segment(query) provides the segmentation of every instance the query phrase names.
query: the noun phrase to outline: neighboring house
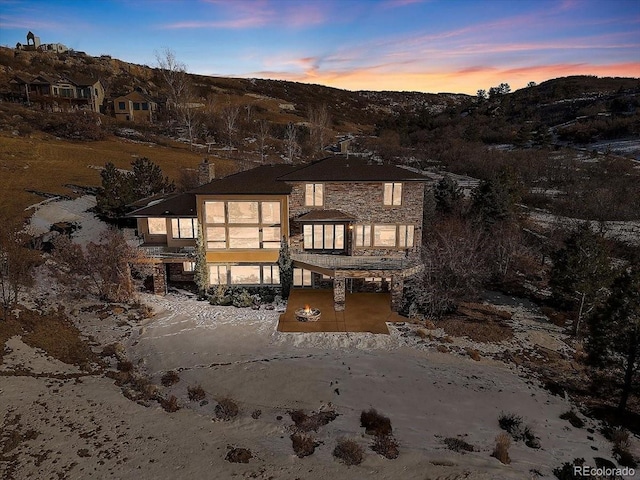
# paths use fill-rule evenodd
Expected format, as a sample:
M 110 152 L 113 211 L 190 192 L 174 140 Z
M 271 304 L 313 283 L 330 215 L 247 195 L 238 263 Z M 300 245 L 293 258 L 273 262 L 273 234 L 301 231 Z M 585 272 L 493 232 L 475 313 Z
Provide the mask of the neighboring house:
M 154 286 L 156 293 L 165 293 L 168 267 L 169 281 L 177 274 L 180 280 L 192 271 L 199 224 L 203 230 L 210 285 L 276 285 L 280 283 L 277 261 L 282 236 L 289 244 L 294 265 L 294 286 L 313 288 L 333 287 L 336 311 L 345 309 L 345 291 L 386 290 L 391 291 L 392 307 L 397 310 L 401 305 L 404 279 L 421 271 L 420 251 L 422 232 L 423 205 L 426 177 L 396 166 L 372 163 L 361 157 L 332 156 L 307 165 L 274 165 L 262 166 L 204 184 L 186 193 L 172 195 L 162 200 L 154 199 L 146 206 L 132 212 L 129 216 L 137 218 L 143 248 L 155 263 Z
M 152 123 L 157 110 L 157 103 L 140 91 L 134 90 L 126 95 L 114 98 L 113 103 L 113 109 L 116 120 L 138 122 L 145 122 Z
M 99 79 L 80 76 L 67 76 L 51 77 L 44 75 L 38 75 L 31 77 L 16 75 L 9 82 L 12 89 L 15 93 L 21 95 L 27 102 L 55 104 L 58 109 L 81 108 L 86 107 L 95 112 L 102 112 L 105 96 L 104 88 Z
M 27 44 L 25 45 L 18 43 L 16 45 L 16 50 L 31 51 L 47 52 L 58 53 L 64 53 L 69 51 L 68 47 L 63 44 L 58 43 L 54 43 L 42 44 L 39 37 L 35 35 L 30 31 L 27 34 Z

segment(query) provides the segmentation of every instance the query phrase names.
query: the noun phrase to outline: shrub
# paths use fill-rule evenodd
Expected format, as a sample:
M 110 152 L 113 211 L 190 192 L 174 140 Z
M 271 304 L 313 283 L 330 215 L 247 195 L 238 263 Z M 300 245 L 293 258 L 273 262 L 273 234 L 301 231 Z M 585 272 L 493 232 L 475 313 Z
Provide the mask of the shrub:
M 481 357 L 478 351 L 474 349 L 468 348 L 467 347 L 466 352 L 472 360 L 476 361 L 480 361 L 481 359 Z
M 535 449 L 540 448 L 540 444 L 539 440 L 535 435 L 531 427 L 523 425 L 523 421 L 521 417 L 512 413 L 508 414 L 501 413 L 498 420 L 500 428 L 510 434 L 514 441 L 524 441 L 527 446 Z
M 374 442 L 371 447 L 372 450 L 388 459 L 396 459 L 399 454 L 399 446 L 397 441 L 392 435 L 388 434 L 389 435 L 377 435 L 374 440 Z
M 553 470 L 554 475 L 560 480 L 579 480 L 585 477 L 579 476 L 575 473 L 574 466 L 583 466 L 585 462 L 584 458 L 575 458 L 572 463 L 566 462 L 561 466 L 563 467 L 558 467 Z
M 296 432 L 291 435 L 292 445 L 294 451 L 299 458 L 302 458 L 313 454 L 318 443 L 309 435 L 300 432 Z
M 629 438 L 629 432 L 621 428 L 613 430 L 611 437 L 613 444 L 612 452 L 614 457 L 620 465 L 633 468 L 637 467 L 637 463 L 630 450 L 631 445 Z
M 577 415 L 573 410 L 570 410 L 560 415 L 560 419 L 567 420 L 570 424 L 576 428 L 583 428 L 584 426 L 584 421 L 580 418 Z
M 379 413 L 373 408 L 367 411 L 363 411 L 360 418 L 361 426 L 365 428 L 366 434 L 378 436 L 384 436 L 391 435 L 392 431 L 391 423 L 389 418 Z
M 251 414 L 251 416 L 253 419 L 257 419 L 261 416 L 262 412 L 260 409 L 256 409 L 258 410 L 254 410 Z
M 249 463 L 249 461 L 252 457 L 252 454 L 250 450 L 245 448 L 231 448 L 224 459 L 232 463 Z
M 244 308 L 249 307 L 253 305 L 253 298 L 246 289 L 242 288 L 242 289 L 233 292 L 232 297 L 232 303 L 234 307 L 240 308 Z
M 228 287 L 224 285 L 218 285 L 217 287 L 213 287 L 209 290 L 210 294 L 209 299 L 209 303 L 213 305 L 228 306 L 232 304 L 232 298 Z
M 462 452 L 467 451 L 471 452 L 474 451 L 474 447 L 463 439 L 455 437 L 448 437 L 443 440 L 443 443 L 451 450 L 457 452 Z
M 232 399 L 228 397 L 217 399 L 218 404 L 215 406 L 214 412 L 217 418 L 226 421 L 230 420 L 238 415 L 239 411 L 238 405 Z
M 165 398 L 160 398 L 159 402 L 164 410 L 169 413 L 173 413 L 179 410 L 180 408 L 177 397 L 173 395 L 169 396 L 171 397 Z
M 501 463 L 506 464 L 510 464 L 510 459 L 508 453 L 511 441 L 509 436 L 505 433 L 500 433 L 496 438 L 496 444 L 492 456 L 498 459 Z
M 128 360 L 124 360 L 122 361 L 118 361 L 117 368 L 119 371 L 123 372 L 128 373 L 132 372 L 134 368 L 132 362 Z
M 347 439 L 340 439 L 333 451 L 333 456 L 335 457 L 347 465 L 359 465 L 363 460 L 364 455 L 363 448 L 358 443 L 353 440 Z
M 177 372 L 176 372 L 172 370 L 167 372 L 161 377 L 161 384 L 165 387 L 169 387 L 179 382 L 180 378 Z
M 525 426 L 522 433 L 521 438 L 525 443 L 526 446 L 530 448 L 537 449 L 541 447 L 539 439 L 535 435 L 531 427 L 529 426 Z
M 316 431 L 321 427 L 336 419 L 338 415 L 335 411 L 323 411 L 309 415 L 308 415 L 302 410 L 294 410 L 288 412 L 295 425 L 295 429 L 300 432 L 305 432 Z
M 206 394 L 204 390 L 200 384 L 198 384 L 193 387 L 188 387 L 188 397 L 190 401 L 201 401 L 205 399 L 206 395 Z

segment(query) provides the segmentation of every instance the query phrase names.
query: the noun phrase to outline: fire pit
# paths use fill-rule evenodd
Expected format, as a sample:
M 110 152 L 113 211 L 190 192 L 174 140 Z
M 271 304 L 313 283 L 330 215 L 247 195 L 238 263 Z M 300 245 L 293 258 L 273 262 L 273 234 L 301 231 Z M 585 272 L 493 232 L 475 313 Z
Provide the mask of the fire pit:
M 308 305 L 304 305 L 306 307 L 295 310 L 295 316 L 298 321 L 305 322 L 310 322 L 317 321 L 321 318 L 321 313 L 319 309 L 312 308 Z

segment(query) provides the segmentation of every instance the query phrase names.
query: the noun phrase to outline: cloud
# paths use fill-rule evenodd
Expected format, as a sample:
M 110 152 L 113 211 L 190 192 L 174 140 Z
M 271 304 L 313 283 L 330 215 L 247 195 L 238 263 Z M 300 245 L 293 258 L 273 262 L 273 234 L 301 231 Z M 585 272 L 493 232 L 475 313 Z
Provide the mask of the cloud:
M 63 30 L 66 26 L 59 22 L 48 20 L 40 20 L 28 17 L 19 17 L 0 15 L 0 28 L 7 29 L 11 28 L 33 30 Z

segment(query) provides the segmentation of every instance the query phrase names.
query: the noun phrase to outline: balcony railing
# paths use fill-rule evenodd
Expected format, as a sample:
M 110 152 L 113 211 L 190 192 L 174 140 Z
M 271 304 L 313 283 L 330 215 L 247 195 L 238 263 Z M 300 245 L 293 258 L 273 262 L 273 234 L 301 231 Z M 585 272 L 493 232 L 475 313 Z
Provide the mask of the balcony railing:
M 142 249 L 147 256 L 157 258 L 187 258 L 195 256 L 195 247 L 169 247 L 165 245 L 147 245 L 143 244 L 138 247 Z
M 402 270 L 414 267 L 419 264 L 416 260 L 405 257 L 389 256 L 348 256 L 334 255 L 312 254 L 291 254 L 292 260 L 319 267 L 335 270 Z

